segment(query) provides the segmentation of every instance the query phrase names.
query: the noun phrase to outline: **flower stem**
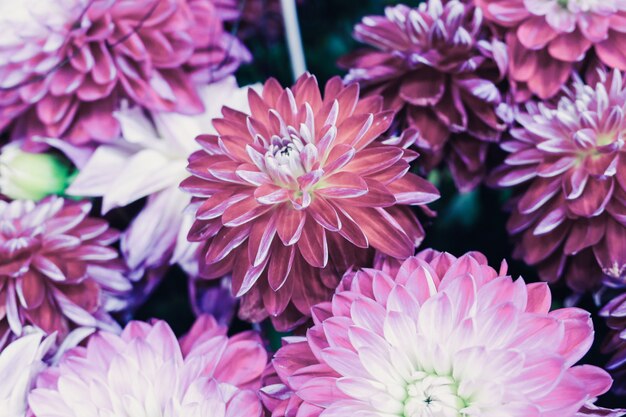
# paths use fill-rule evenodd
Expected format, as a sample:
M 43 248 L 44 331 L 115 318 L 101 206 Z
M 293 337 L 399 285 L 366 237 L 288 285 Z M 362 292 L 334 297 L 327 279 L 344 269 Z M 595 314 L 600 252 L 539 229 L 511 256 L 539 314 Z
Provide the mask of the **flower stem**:
M 299 26 L 295 0 L 281 0 L 282 9 L 287 42 L 290 56 L 292 71 L 295 80 L 301 75 L 306 72 L 306 65 Z

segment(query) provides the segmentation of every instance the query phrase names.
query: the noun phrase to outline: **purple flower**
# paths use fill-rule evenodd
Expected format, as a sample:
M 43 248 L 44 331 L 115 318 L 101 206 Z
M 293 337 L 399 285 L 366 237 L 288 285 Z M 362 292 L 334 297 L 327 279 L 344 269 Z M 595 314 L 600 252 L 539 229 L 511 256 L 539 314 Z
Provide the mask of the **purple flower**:
M 385 16 L 367 16 L 356 26 L 354 34 L 356 39 L 373 47 L 350 55 L 341 60 L 341 65 L 350 69 L 345 81 L 357 81 L 368 95 L 383 95 L 386 107 L 401 112 L 402 126 L 416 128 L 421 133 L 417 145 L 425 157 L 423 163 L 427 170 L 434 168 L 443 160 L 447 163 L 459 188 L 463 191 L 468 191 L 477 185 L 485 174 L 485 164 L 489 143 L 497 142 L 505 126 L 496 113 L 502 97 L 496 85 L 503 78 L 507 65 L 507 53 L 504 44 L 494 38 L 491 32 L 484 24 L 481 10 L 461 1 L 430 0 L 415 8 L 400 5 L 386 8 Z
M 152 110 L 196 114 L 202 112 L 203 105 L 196 92 L 195 83 L 218 79 L 233 72 L 240 62 L 250 60 L 250 55 L 240 43 L 224 31 L 221 11 L 212 0 L 63 0 L 45 3 L 28 0 L 1 7 L 0 20 L 3 29 L 0 35 L 0 130 L 12 126 L 12 137 L 28 139 L 30 148 L 40 149 L 43 145 L 30 140 L 35 136 L 61 138 L 78 145 L 93 141 L 111 141 L 120 135 L 120 127 L 113 114 L 122 98 Z
M 621 0 L 476 0 L 477 5 L 484 11 L 486 19 L 502 28 L 510 54 L 509 76 L 518 100 L 525 100 L 529 98 L 528 90 L 542 99 L 548 99 L 557 94 L 570 77 L 575 68 L 593 53 L 603 64 L 626 71 L 626 57 L 622 46 L 626 39 L 626 3 Z
M 118 232 L 110 229 L 106 221 L 88 217 L 91 207 L 89 202 L 75 202 L 56 197 L 49 197 L 37 203 L 19 200 L 8 203 L 0 200 L 0 301 L 0 343 L 12 333 L 17 336 L 21 335 L 25 324 L 33 324 L 49 334 L 56 331 L 63 337 L 74 327 L 97 327 L 116 330 L 118 325 L 106 313 L 122 308 L 125 304 L 123 297 L 131 288 L 130 282 L 123 274 L 123 268 L 116 249 L 110 246 L 118 239 Z
M 502 143 L 502 147 L 509 155 L 502 166 L 494 173 L 494 182 L 501 187 L 515 187 L 519 191 L 508 226 L 509 232 L 517 241 L 516 254 L 529 264 L 537 266 L 542 279 L 552 282 L 564 276 L 571 288 L 580 292 L 599 286 L 604 273 L 614 278 L 623 277 L 626 271 L 626 155 L 624 145 L 626 126 L 626 87 L 623 82 L 623 76 L 617 69 L 609 74 L 599 69 L 597 81 L 588 84 L 577 78 L 558 100 L 550 102 L 531 102 L 517 112 L 516 119 L 517 125 L 511 129 L 511 137 Z

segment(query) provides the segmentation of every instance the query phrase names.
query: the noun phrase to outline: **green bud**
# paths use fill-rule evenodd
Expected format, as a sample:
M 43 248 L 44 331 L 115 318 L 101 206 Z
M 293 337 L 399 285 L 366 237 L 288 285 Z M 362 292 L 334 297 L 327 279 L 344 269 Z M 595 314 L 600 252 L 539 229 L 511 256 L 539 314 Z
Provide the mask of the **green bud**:
M 0 192 L 12 199 L 25 199 L 37 201 L 49 195 L 62 195 L 68 186 L 72 169 L 70 164 L 60 156 L 47 153 L 29 153 L 20 149 L 19 143 L 12 143 L 2 148 L 0 152 Z

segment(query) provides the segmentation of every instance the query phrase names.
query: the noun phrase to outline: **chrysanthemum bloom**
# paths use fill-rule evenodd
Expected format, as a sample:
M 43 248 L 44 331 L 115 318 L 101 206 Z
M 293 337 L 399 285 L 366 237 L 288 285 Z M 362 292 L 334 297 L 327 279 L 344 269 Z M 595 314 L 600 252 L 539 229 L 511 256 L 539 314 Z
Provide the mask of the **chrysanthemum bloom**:
M 626 71 L 626 55 L 621 46 L 626 38 L 626 3 L 620 0 L 476 0 L 477 5 L 482 8 L 487 19 L 502 27 L 510 53 L 509 77 L 515 82 L 525 85 L 530 91 L 545 100 L 558 93 L 561 87 L 569 78 L 575 65 L 585 59 L 591 50 L 605 64 L 611 67 Z
M 192 337 L 189 343 L 179 343 L 167 323 L 159 321 L 152 325 L 132 321 L 120 336 L 102 332 L 93 336 L 85 347 L 78 347 L 66 353 L 61 359 L 59 365 L 44 372 L 38 380 L 37 387 L 29 396 L 29 403 L 36 417 L 82 417 L 86 415 L 106 415 L 118 417 L 205 417 L 261 417 L 263 409 L 256 393 L 261 375 L 267 360 L 267 354 L 258 336 L 247 332 L 228 339 L 225 328 L 218 328 L 205 317 L 200 324 L 204 333 Z
M 34 0 L 15 2 L 4 0 L 0 3 L 0 25 L 3 29 L 0 38 L 0 130 L 8 126 L 17 118 L 13 131 L 14 137 L 30 139 L 35 135 L 67 139 L 77 145 L 93 140 L 108 141 L 118 137 L 121 129 L 113 114 L 122 98 L 153 110 L 194 114 L 202 111 L 202 104 L 195 90 L 194 82 L 218 78 L 233 71 L 240 61 L 250 59 L 247 50 L 223 30 L 220 11 L 211 0 L 67 0 L 42 2 Z M 42 147 L 32 142 L 32 147 Z
M 23 417 L 27 415 L 28 406 L 27 401 L 28 393 L 34 388 L 36 379 L 39 373 L 45 369 L 47 365 L 43 360 L 44 356 L 50 351 L 54 343 L 54 336 L 49 336 L 45 339 L 42 331 L 34 331 L 14 341 L 0 351 L 0 381 L 0 417 Z
M 497 108 L 501 103 L 501 95 L 495 84 L 503 78 L 507 65 L 507 53 L 504 44 L 497 40 L 483 23 L 482 12 L 468 2 L 452 0 L 442 4 L 442 0 L 430 0 L 415 8 L 399 5 L 387 8 L 384 16 L 367 16 L 356 26 L 354 34 L 356 39 L 375 48 L 357 52 L 344 58 L 340 64 L 350 70 L 345 81 L 358 81 L 368 94 L 381 95 L 385 98 L 385 107 L 404 112 L 402 116 L 407 126 L 419 129 L 421 136 L 417 145 L 426 158 L 422 163 L 428 171 L 445 159 L 459 188 L 465 192 L 477 185 L 485 174 L 485 164 L 489 143 L 498 141 L 505 126 L 496 113 Z
M 610 74 L 599 72 L 600 81 L 590 86 L 577 79 L 568 91 L 555 103 L 530 103 L 518 112 L 516 118 L 518 126 L 511 130 L 511 138 L 503 142 L 502 148 L 510 154 L 503 165 L 495 174 L 494 182 L 501 187 L 519 186 L 520 193 L 508 225 L 508 231 L 518 239 L 517 255 L 530 265 L 536 265 L 543 280 L 554 281 L 564 275 L 572 289 L 582 292 L 599 285 L 603 273 L 616 278 L 624 275 L 626 268 L 626 157 L 624 150 L 626 92 L 621 73 L 616 70 Z
M 592 365 L 574 366 L 585 354 L 593 342 L 592 322 L 587 312 L 573 307 L 550 312 L 551 296 L 547 283 L 526 284 L 521 277 L 515 281 L 506 275 L 506 263 L 497 271 L 488 266 L 485 257 L 478 253 L 470 253 L 459 258 L 429 250 L 406 260 L 394 276 L 371 268 L 346 275 L 345 289 L 335 294 L 331 302 L 322 303 L 313 309 L 314 324 L 305 337 L 292 338 L 276 353 L 273 365 L 281 382 L 262 388 L 264 400 L 275 416 L 343 417 L 352 415 L 418 417 L 427 416 L 450 417 L 472 416 L 533 417 L 572 417 L 591 399 L 607 391 L 611 385 L 611 379 L 605 371 Z M 288 399 L 284 394 L 289 390 L 294 394 Z
M 322 99 L 315 77 L 306 74 L 299 79 L 293 89 L 282 89 L 274 78 L 266 82 L 261 96 L 253 90 L 249 90 L 250 114 L 223 108 L 224 118 L 212 121 L 219 135 L 202 135 L 198 140 L 203 149 L 191 156 L 188 169 L 193 176 L 183 182 L 182 187 L 193 195 L 200 205 L 196 213 L 196 220 L 189 233 L 190 241 L 205 241 L 203 276 L 211 280 L 232 273 L 233 294 L 243 297 L 239 316 L 254 321 L 259 321 L 270 315 L 279 329 L 290 328 L 309 315 L 311 306 L 330 297 L 342 274 L 349 267 L 365 262 L 371 246 L 388 255 L 403 259 L 411 255 L 423 238 L 423 229 L 408 205 L 423 205 L 438 198 L 438 192 L 431 184 L 408 171 L 410 161 L 416 158 L 415 152 L 377 142 L 377 138 L 388 129 L 393 117 L 393 111 L 381 111 L 382 101 L 379 96 L 359 100 L 359 87 L 355 84 L 344 88 L 339 77 L 329 80 Z
M 11 332 L 19 337 L 25 324 L 33 324 L 49 334 L 57 330 L 63 338 L 71 327 L 100 327 L 115 330 L 116 325 L 106 312 L 123 307 L 122 295 L 132 287 L 123 273 L 117 251 L 109 245 L 118 239 L 118 233 L 110 228 L 104 220 L 87 217 L 92 205 L 87 202 L 75 202 L 56 197 L 49 197 L 38 203 L 22 200 L 10 202 L 0 201 L 0 341 Z

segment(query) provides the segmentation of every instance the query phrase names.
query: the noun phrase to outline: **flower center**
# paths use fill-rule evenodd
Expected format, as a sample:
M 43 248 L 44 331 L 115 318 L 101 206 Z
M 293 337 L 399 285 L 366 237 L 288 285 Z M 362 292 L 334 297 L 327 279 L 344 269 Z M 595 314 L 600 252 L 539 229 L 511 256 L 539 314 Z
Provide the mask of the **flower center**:
M 455 382 L 451 377 L 432 375 L 421 372 L 416 372 L 413 377 L 413 381 L 406 387 L 406 392 L 407 396 L 404 403 L 404 417 L 458 417 L 461 415 L 459 411 L 465 407 L 465 403 L 457 394 L 457 388 Z
M 597 145 L 599 146 L 603 146 L 608 145 L 614 143 L 617 139 L 618 135 L 614 132 L 606 132 L 604 133 L 599 133 L 597 137 Z
M 294 180 L 300 176 L 306 174 L 307 170 L 303 164 L 301 154 L 304 147 L 304 142 L 296 135 L 292 134 L 286 137 L 282 137 L 275 135 L 271 138 L 271 142 L 267 149 L 265 157 L 268 167 L 273 167 L 278 170 L 281 171 L 289 177 Z M 280 182 L 290 182 L 284 180 Z

